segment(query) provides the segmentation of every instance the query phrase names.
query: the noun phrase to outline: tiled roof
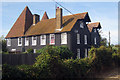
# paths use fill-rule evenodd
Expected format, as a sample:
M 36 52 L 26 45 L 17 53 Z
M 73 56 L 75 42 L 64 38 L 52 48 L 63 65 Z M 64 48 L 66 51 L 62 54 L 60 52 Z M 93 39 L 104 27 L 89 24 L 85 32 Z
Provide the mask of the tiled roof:
M 55 28 L 56 30 L 56 18 L 54 18 L 50 19 L 42 20 L 35 25 L 31 26 L 26 33 L 25 36 L 37 35 L 44 34 L 52 33 L 56 33 Z M 85 19 L 86 18 L 90 23 L 89 15 L 88 17 L 88 12 L 86 12 L 84 13 L 75 14 L 73 15 L 63 16 L 62 23 L 63 21 L 62 27 L 63 27 L 61 31 L 58 32 L 62 32 L 71 31 L 71 30 L 78 19 Z
M 95 28 L 99 28 L 100 30 L 101 27 L 100 22 L 94 22 L 96 23 L 91 23 L 87 25 L 90 32 L 92 32 L 92 29 Z
M 25 33 L 32 24 L 32 17 L 33 19 L 32 14 L 27 6 L 25 8 L 20 15 L 10 30 L 6 37 L 6 38 L 13 37 L 19 37 L 24 36 Z
M 50 18 L 48 16 L 46 12 L 46 10 L 41 20 L 45 20 Z
M 32 24 L 33 20 L 33 16 L 29 9 L 27 8 L 29 7 L 25 7 L 25 8 L 21 14 L 18 18 L 13 26 L 7 35 L 6 38 L 18 37 L 27 36 L 36 35 L 45 34 L 52 33 L 56 33 L 56 18 L 46 19 L 39 21 L 37 24 L 33 25 Z M 89 22 L 90 22 L 90 18 L 89 17 L 88 12 L 84 12 L 84 13 L 75 14 L 73 15 L 63 16 L 62 23 L 63 21 L 62 26 L 63 27 L 61 31 L 58 32 L 62 32 L 71 31 L 71 30 L 78 19 L 83 19 Z M 45 15 L 47 15 L 46 12 Z M 44 17 L 47 18 L 49 17 Z

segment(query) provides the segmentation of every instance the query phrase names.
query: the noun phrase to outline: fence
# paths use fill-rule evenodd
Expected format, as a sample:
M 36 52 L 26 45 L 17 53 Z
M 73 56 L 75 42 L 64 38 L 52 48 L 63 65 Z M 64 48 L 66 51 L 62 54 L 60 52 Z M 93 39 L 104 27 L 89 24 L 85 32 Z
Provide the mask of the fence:
M 24 64 L 31 65 L 35 63 L 36 59 L 35 58 L 39 55 L 41 54 L 36 53 L 38 54 L 2 54 L 2 64 L 6 64 L 15 65 L 20 65 Z

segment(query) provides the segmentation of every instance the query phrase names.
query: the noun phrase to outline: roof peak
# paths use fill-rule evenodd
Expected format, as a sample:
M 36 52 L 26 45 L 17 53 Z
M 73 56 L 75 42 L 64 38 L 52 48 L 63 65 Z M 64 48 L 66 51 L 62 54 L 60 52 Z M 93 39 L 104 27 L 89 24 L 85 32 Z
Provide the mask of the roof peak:
M 46 11 L 45 11 L 41 20 L 44 20 L 49 19 L 49 18 Z

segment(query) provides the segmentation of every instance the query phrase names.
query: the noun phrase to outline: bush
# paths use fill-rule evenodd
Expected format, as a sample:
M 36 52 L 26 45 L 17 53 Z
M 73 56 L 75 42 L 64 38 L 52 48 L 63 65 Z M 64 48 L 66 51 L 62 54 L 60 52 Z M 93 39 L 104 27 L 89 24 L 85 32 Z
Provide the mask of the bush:
M 103 46 L 99 47 L 101 48 L 91 48 L 91 50 L 89 52 L 89 58 L 91 59 L 92 63 L 92 64 L 97 70 L 101 70 L 102 67 L 111 66 L 112 64 L 112 50 L 109 48 L 107 48 Z
M 27 53 L 33 53 L 33 49 L 29 49 L 28 48 Z
M 116 53 L 113 53 L 112 56 L 113 61 L 115 65 L 116 66 L 120 66 L 120 54 Z
M 2 66 L 2 79 L 5 80 L 9 79 L 10 80 L 14 80 L 21 79 L 19 80 L 25 79 L 25 73 L 21 71 L 17 68 L 16 67 L 5 64 L 3 65 Z
M 44 46 L 46 47 L 41 48 L 43 49 L 37 50 L 37 53 L 48 53 L 52 55 L 57 55 L 58 56 L 59 55 L 61 59 L 67 59 L 72 57 L 73 55 L 73 53 L 67 48 L 69 47 L 63 46 Z
M 75 59 L 70 59 L 64 60 L 64 62 L 65 68 L 66 66 L 69 71 L 66 73 L 70 75 L 68 78 L 70 77 L 73 78 L 83 78 L 87 75 L 88 75 L 90 67 L 89 60 L 88 58 L 83 58 L 85 59 L 77 59 L 73 60 Z

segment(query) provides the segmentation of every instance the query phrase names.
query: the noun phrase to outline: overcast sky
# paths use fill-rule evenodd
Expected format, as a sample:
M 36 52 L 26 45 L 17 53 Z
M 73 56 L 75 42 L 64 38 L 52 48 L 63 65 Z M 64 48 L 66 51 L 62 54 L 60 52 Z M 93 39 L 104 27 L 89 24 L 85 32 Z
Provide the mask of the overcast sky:
M 85 12 L 88 12 L 89 16 L 90 16 L 91 22 L 100 22 L 102 27 L 102 29 L 101 29 L 103 33 L 102 32 L 102 36 L 107 38 L 108 40 L 108 33 L 110 30 L 111 34 L 111 43 L 113 44 L 117 44 L 118 42 L 118 2 L 59 2 L 59 3 L 70 11 L 74 14 Z M 2 5 L 2 11 L 0 8 L 0 12 L 2 12 L 2 15 L 0 13 L 0 17 L 2 16 L 2 19 L 1 18 L 0 21 L 1 23 L 1 19 L 2 21 L 2 33 L 5 37 L 6 35 L 13 25 L 25 7 L 26 6 L 28 6 L 32 13 L 33 14 L 38 14 L 40 15 L 40 19 L 41 18 L 46 10 L 47 13 L 49 18 L 51 18 L 55 17 L 55 3 L 53 2 L 3 2 Z M 63 9 L 63 15 L 69 15 L 71 14 Z M 1 6 L 1 2 L 0 4 Z

